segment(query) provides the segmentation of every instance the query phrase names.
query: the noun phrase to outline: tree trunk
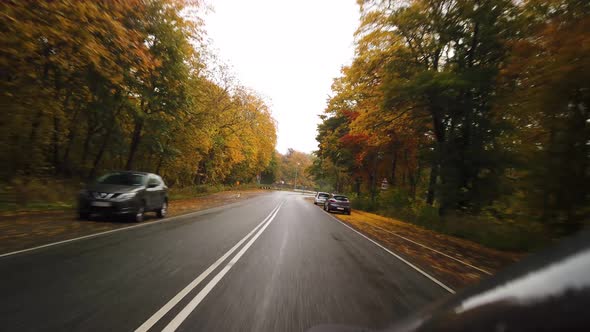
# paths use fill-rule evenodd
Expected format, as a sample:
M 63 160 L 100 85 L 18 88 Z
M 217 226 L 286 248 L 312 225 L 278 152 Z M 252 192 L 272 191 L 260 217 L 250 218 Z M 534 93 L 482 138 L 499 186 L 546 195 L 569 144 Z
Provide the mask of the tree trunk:
M 404 187 L 407 187 L 408 182 L 411 186 L 412 181 L 411 174 L 409 158 L 409 150 L 406 148 L 403 153 L 404 158 L 405 170 L 403 173 L 403 183 Z
M 435 189 L 438 176 L 438 168 L 439 166 L 437 160 L 433 160 L 433 162 L 431 166 L 430 174 L 429 183 L 426 201 L 427 203 L 428 204 L 432 206 L 434 203 L 435 193 Z
M 38 131 L 42 120 L 43 112 L 41 109 L 35 114 L 31 125 L 31 129 L 29 137 L 29 143 L 31 148 L 30 152 L 34 149 L 36 142 L 38 134 Z
M 111 126 L 109 127 L 96 156 L 95 157 L 92 167 L 89 173 L 88 178 L 93 178 L 95 175 L 99 164 L 107 147 L 113 132 L 117 124 L 116 119 L 120 113 L 123 108 L 122 104 L 117 110 L 113 117 Z
M 171 140 L 170 136 L 168 136 L 168 137 L 165 144 L 164 143 L 164 148 L 162 153 L 160 153 L 157 165 L 155 172 L 157 174 L 159 174 L 161 167 L 163 163 L 164 158 L 164 154 Z
M 133 166 L 134 159 L 140 143 L 143 126 L 143 120 L 144 119 L 136 118 L 136 120 L 132 137 L 129 154 L 125 168 L 127 170 L 131 170 Z
M 441 118 L 439 111 L 435 109 L 432 113 L 434 133 L 437 144 L 436 143 L 435 155 L 433 159 L 431 164 L 431 168 L 428 191 L 426 200 L 428 204 L 432 206 L 434 204 L 435 194 L 436 194 L 435 189 L 439 175 L 440 171 L 440 167 L 442 167 L 442 162 L 443 148 L 445 140 L 445 135 L 444 124 Z
M 88 156 L 90 142 L 92 138 L 94 132 L 91 126 L 90 119 L 88 122 L 88 126 L 86 136 L 83 144 L 83 148 L 81 162 L 81 163 L 83 167 L 86 163 Z
M 410 172 L 410 179 L 411 181 L 410 194 L 413 200 L 414 199 L 416 198 L 416 193 L 417 185 L 419 181 L 421 172 L 421 165 L 422 164 L 418 163 L 415 172 Z
M 72 117 L 68 135 L 68 140 L 65 147 L 64 154 L 62 160 L 62 164 L 64 168 L 64 171 L 69 172 L 70 170 L 69 163 L 70 165 L 69 159 L 69 155 L 75 139 L 77 135 L 77 130 L 79 125 L 77 122 L 79 111 L 77 108 Z
M 377 191 L 377 166 L 378 158 L 376 154 L 373 158 L 373 166 L 371 172 L 370 178 L 371 194 L 371 198 L 372 202 L 374 202 L 376 197 Z
M 394 146 L 392 154 L 391 173 L 391 186 L 395 186 L 396 184 L 396 178 L 397 158 L 397 147 Z
M 199 185 L 201 184 L 203 180 L 203 176 L 200 174 L 204 174 L 206 171 L 206 165 L 203 160 L 200 160 L 197 165 L 196 173 L 194 177 L 193 182 L 195 185 Z
M 159 174 L 160 172 L 161 167 L 163 162 L 163 157 L 164 156 L 160 155 L 159 160 L 157 164 L 156 171 L 155 169 L 155 174 Z
M 60 124 L 60 120 L 56 113 L 55 115 L 54 113 L 53 120 L 53 125 L 52 146 L 53 160 L 53 164 L 55 171 L 56 174 L 60 174 L 61 172 L 60 160 L 59 155 L 59 140 Z
M 88 175 L 88 178 L 93 178 L 95 175 L 99 164 L 107 147 L 109 142 L 111 141 L 110 138 L 112 134 L 113 130 L 115 126 L 115 122 L 113 122 L 112 126 L 109 128 L 101 145 L 99 148 L 98 152 L 94 159 L 92 167 Z

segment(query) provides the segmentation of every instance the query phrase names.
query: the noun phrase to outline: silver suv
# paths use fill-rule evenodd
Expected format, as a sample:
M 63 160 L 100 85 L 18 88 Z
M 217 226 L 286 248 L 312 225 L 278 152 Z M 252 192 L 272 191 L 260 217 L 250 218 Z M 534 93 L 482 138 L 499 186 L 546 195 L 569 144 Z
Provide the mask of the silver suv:
M 80 219 L 87 219 L 94 214 L 113 216 L 125 216 L 137 222 L 143 221 L 145 213 L 151 211 L 156 212 L 157 216 L 161 218 L 166 216 L 168 205 L 168 200 L 167 187 L 160 176 L 150 173 L 130 171 L 115 172 L 104 175 L 91 184 L 84 190 L 80 192 L 78 199 L 78 213 Z

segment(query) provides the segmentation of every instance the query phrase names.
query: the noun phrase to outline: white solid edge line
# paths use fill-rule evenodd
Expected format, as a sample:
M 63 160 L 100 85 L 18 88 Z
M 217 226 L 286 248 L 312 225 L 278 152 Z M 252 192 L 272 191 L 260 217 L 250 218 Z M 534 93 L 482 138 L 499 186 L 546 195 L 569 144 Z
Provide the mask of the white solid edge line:
M 134 332 L 144 332 L 149 330 L 154 325 L 167 313 L 185 297 L 222 263 L 269 219 L 278 209 L 281 205 L 277 205 L 269 214 L 269 215 L 244 237 L 207 269 L 203 272 L 176 295 L 139 327 Z
M 79 237 L 56 242 L 54 242 L 34 247 L 6 253 L 0 254 L 0 258 L 36 250 L 76 241 L 100 236 L 131 229 L 152 225 L 173 220 L 184 217 L 187 217 L 196 214 L 201 214 L 207 211 L 223 207 L 223 206 L 214 207 L 207 209 L 193 212 L 176 216 L 161 219 L 149 222 L 145 222 L 140 224 L 97 233 L 95 233 Z
M 162 331 L 165 332 L 172 332 L 176 330 L 216 285 L 244 254 L 271 223 L 277 214 L 279 210 L 277 209 L 269 220 L 231 260 L 227 264 L 190 302 L 186 305 Z M 278 208 L 280 209 L 282 203 Z
M 325 213 L 338 222 L 371 242 L 384 250 L 393 256 L 400 260 L 420 273 L 444 289 L 453 294 L 455 294 L 455 291 L 421 269 L 385 247 L 374 240 L 361 233 L 358 231 L 327 212 L 322 210 Z
M 374 225 L 369 225 L 370 227 L 374 227 L 390 234 L 398 237 L 407 241 L 423 247 L 437 253 L 454 260 L 464 265 L 472 268 L 486 274 L 491 275 L 493 274 L 490 272 L 470 264 L 466 262 L 454 257 L 437 250 L 425 245 L 410 239 L 378 226 Z

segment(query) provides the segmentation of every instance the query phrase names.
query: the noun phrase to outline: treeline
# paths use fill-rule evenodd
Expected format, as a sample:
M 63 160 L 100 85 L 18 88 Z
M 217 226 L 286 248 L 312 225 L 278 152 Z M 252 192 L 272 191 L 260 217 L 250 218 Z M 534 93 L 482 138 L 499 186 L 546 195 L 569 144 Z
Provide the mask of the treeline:
M 131 169 L 155 172 L 164 176 L 168 183 L 180 185 L 249 182 L 268 167 L 274 153 L 276 138 L 276 125 L 264 100 L 252 91 L 237 84 L 222 65 L 215 64 L 204 43 L 205 35 L 202 24 L 194 14 L 199 9 L 200 1 L 162 0 L 87 1 L 2 1 L 0 65 L 2 114 L 0 118 L 0 153 L 2 157 L 0 175 L 5 181 L 17 177 L 91 178 L 108 169 Z
M 262 184 L 273 184 L 279 187 L 288 188 L 301 188 L 314 189 L 316 186 L 312 175 L 309 170 L 313 163 L 314 157 L 313 155 L 289 148 L 284 155 L 276 151 L 267 169 L 262 174 Z
M 427 210 L 435 210 L 439 217 L 486 215 L 496 220 L 512 221 L 516 220 L 541 221 L 559 231 L 571 232 L 588 221 L 590 207 L 590 2 L 583 0 L 410 0 L 406 1 L 360 0 L 361 23 L 356 33 L 356 54 L 352 65 L 342 68 L 342 76 L 333 82 L 333 92 L 319 128 L 320 147 L 312 170 L 316 178 L 329 181 L 335 190 L 353 192 L 377 202 L 385 195 L 398 213 L 417 216 Z M 389 183 L 390 190 L 380 194 L 383 178 Z

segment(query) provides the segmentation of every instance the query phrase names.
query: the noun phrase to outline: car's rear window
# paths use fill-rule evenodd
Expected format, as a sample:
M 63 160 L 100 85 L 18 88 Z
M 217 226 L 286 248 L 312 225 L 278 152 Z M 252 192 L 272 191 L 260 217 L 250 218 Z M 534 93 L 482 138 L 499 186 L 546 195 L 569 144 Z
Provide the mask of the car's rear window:
M 338 201 L 342 201 L 347 202 L 348 200 L 349 199 L 345 196 L 334 196 L 333 198 Z
M 329 197 L 329 194 L 321 193 L 317 196 L 324 198 Z
M 145 176 L 141 174 L 125 173 L 111 173 L 103 176 L 97 179 L 97 183 L 102 184 L 126 185 L 135 186 L 139 186 L 144 184 Z

